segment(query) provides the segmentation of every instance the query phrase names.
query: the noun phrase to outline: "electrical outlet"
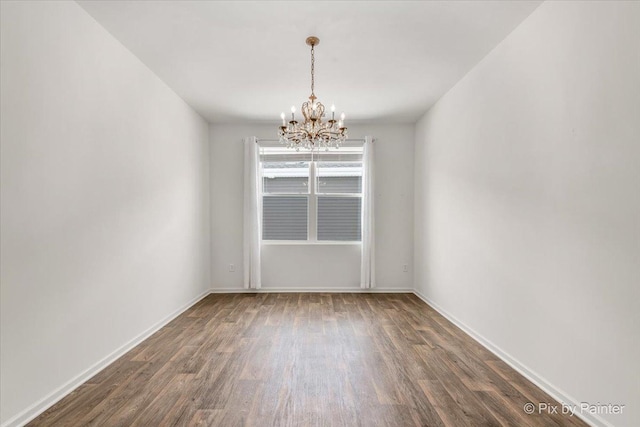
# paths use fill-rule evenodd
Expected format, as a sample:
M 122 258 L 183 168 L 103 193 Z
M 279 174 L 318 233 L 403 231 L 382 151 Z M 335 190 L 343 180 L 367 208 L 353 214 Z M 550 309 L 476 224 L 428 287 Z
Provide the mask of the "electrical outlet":
M 403 272 L 406 272 L 404 273 L 408 272 L 408 264 L 404 264 L 403 267 Z
M 229 264 L 229 272 L 235 272 L 235 265 L 233 264 Z

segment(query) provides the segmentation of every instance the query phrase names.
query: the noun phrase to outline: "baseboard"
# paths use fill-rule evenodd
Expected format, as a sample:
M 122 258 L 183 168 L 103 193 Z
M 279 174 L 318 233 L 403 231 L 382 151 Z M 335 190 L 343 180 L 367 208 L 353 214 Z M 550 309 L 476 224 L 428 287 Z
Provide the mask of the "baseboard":
M 569 396 L 543 377 L 516 359 L 496 345 L 456 318 L 437 304 L 426 297 L 414 289 L 413 293 L 424 302 L 480 344 L 530 381 L 558 402 L 579 406 L 581 402 Z M 597 415 L 577 413 L 574 415 L 594 427 L 615 427 Z
M 102 370 L 149 337 L 210 293 L 207 290 L 198 296 L 158 322 L 117 349 L 42 399 L 20 413 L 3 423 L 0 427 L 18 427 L 26 424 L 38 416 Z
M 414 290 L 410 288 L 362 288 L 358 287 L 342 288 L 306 287 L 266 287 L 258 289 L 234 288 L 210 288 L 210 294 L 231 293 L 414 293 Z

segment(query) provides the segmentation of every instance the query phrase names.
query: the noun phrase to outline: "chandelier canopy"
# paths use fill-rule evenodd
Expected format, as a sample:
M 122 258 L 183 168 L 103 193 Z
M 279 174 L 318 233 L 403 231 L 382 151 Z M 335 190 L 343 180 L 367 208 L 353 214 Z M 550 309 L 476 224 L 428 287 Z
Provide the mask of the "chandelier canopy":
M 311 46 L 311 94 L 308 101 L 303 102 L 301 110 L 304 120 L 301 124 L 295 120 L 295 107 L 291 106 L 291 120 L 286 124 L 284 111 L 281 115 L 282 123 L 279 129 L 280 142 L 291 148 L 299 149 L 301 147 L 312 150 L 318 148 L 338 147 L 347 137 L 347 129 L 344 125 L 344 112 L 339 120 L 335 120 L 335 106 L 331 105 L 331 119 L 324 121 L 325 111 L 324 105 L 317 100 L 314 91 L 315 66 L 314 47 L 319 44 L 319 38 L 311 36 L 306 39 L 306 45 Z

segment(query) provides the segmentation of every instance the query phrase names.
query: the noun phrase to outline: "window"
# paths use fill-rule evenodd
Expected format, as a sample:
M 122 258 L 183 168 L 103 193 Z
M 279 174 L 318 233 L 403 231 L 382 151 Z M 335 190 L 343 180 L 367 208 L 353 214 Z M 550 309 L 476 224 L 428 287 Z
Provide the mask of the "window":
M 261 147 L 260 154 L 262 181 L 262 212 L 263 228 L 262 239 L 268 241 L 306 241 L 310 242 L 331 241 L 361 242 L 362 186 L 362 147 L 343 147 L 318 153 L 298 152 L 282 147 Z
M 361 241 L 362 176 L 362 162 L 348 161 L 337 161 L 316 161 L 317 225 L 317 239 L 333 241 Z
M 308 235 L 309 177 L 310 161 L 284 161 L 277 159 L 270 160 L 262 161 L 263 201 L 263 240 L 308 240 Z

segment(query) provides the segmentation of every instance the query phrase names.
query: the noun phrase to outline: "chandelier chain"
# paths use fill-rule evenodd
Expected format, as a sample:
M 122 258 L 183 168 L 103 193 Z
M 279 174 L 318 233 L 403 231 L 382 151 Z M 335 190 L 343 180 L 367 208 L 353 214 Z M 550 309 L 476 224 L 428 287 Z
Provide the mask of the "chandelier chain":
M 314 91 L 314 67 L 315 63 L 314 50 L 314 45 L 312 45 L 311 48 L 311 92 L 312 96 L 315 96 Z

